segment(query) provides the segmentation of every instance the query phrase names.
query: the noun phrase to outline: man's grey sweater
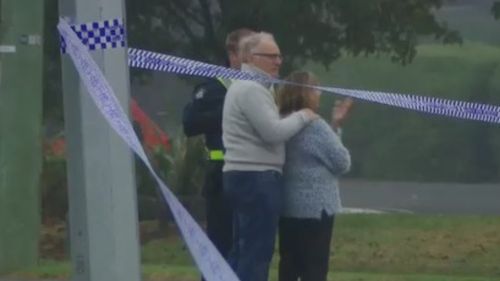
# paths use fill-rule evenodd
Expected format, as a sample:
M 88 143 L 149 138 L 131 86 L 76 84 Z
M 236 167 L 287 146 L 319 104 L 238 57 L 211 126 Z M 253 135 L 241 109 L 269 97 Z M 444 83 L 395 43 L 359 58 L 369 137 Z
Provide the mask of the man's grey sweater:
M 226 95 L 223 110 L 223 142 L 226 150 L 224 159 L 225 161 L 223 171 L 256 171 L 275 170 L 281 172 L 285 158 L 284 142 L 301 130 L 310 120 L 304 112 L 297 112 L 283 119 L 280 118 L 273 96 L 269 89 L 270 85 L 252 81 L 244 81 L 238 80 L 231 84 Z M 265 75 L 262 71 L 244 63 L 241 70 Z
M 319 119 L 314 121 L 287 142 L 286 147 L 286 161 L 283 174 L 284 181 L 283 204 L 282 216 L 296 218 L 320 218 L 323 211 L 330 215 L 337 213 L 341 210 L 341 203 L 338 185 L 338 177 L 349 170 L 351 163 L 349 151 L 344 146 L 338 137 L 324 120 Z

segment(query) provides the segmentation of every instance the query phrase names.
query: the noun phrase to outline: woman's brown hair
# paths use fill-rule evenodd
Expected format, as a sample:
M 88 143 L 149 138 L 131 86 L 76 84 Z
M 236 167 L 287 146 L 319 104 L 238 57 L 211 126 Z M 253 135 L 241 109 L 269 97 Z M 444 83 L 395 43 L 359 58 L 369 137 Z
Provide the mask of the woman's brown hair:
M 285 80 L 294 83 L 292 84 L 285 84 L 279 89 L 277 97 L 277 101 L 279 109 L 280 115 L 287 115 L 296 111 L 306 108 L 310 108 L 310 96 L 311 88 L 297 85 L 295 84 L 307 85 L 311 85 L 313 86 L 318 85 L 318 81 L 316 77 L 311 72 L 305 71 L 295 71 L 288 76 Z

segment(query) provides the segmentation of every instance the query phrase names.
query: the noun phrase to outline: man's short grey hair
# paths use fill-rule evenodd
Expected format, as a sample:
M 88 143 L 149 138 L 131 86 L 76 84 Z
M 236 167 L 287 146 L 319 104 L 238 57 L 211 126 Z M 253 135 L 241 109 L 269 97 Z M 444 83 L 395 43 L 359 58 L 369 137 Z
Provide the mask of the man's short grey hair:
M 274 36 L 270 33 L 264 32 L 259 32 L 248 36 L 242 39 L 239 45 L 240 55 L 241 57 L 243 62 L 248 62 L 250 57 L 255 49 L 262 41 L 269 40 L 275 42 Z

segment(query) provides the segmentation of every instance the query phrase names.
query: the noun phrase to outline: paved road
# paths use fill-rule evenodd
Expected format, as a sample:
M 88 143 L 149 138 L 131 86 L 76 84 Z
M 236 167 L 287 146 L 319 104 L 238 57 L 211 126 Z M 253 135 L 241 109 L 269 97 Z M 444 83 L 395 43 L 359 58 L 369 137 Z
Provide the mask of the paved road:
M 340 186 L 342 201 L 345 208 L 355 208 L 370 209 L 379 211 L 396 212 L 403 212 L 421 214 L 442 214 L 465 215 L 500 215 L 500 183 L 492 184 L 425 183 L 395 182 L 371 182 L 355 180 L 343 180 Z

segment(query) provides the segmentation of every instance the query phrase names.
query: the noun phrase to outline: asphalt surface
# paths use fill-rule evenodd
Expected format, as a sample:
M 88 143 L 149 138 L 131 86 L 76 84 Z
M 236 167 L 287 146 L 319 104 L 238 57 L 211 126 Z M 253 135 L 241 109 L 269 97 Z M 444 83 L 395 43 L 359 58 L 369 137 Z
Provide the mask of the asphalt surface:
M 488 184 L 437 183 L 391 182 L 373 182 L 353 180 L 343 180 L 340 184 L 340 189 L 343 206 L 349 210 L 373 212 L 398 212 L 405 213 L 447 215 L 500 215 L 500 183 Z

